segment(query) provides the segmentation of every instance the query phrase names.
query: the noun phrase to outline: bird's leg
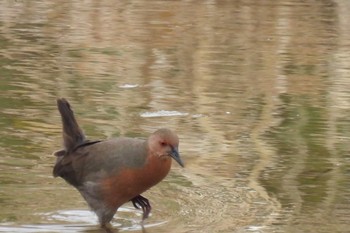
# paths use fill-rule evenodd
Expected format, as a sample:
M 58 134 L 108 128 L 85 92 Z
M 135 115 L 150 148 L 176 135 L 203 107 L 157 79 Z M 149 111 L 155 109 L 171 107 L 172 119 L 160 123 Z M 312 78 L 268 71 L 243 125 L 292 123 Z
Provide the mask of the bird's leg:
M 142 220 L 148 218 L 149 214 L 151 211 L 151 206 L 147 198 L 144 197 L 140 195 L 139 195 L 130 200 L 135 208 L 138 209 L 142 208 L 143 213 L 143 217 Z
M 101 228 L 103 229 L 105 233 L 115 233 L 115 232 L 112 228 L 112 227 L 109 223 L 107 224 L 101 224 Z

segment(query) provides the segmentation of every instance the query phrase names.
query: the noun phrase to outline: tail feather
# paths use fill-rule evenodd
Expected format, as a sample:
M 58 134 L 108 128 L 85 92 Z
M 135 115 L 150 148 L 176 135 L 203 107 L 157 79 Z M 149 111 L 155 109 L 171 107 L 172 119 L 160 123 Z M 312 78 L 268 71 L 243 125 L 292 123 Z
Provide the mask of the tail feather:
M 57 103 L 58 109 L 61 115 L 62 122 L 63 128 L 63 139 L 65 150 L 65 151 L 69 152 L 71 151 L 77 146 L 81 144 L 85 141 L 85 136 L 83 132 L 79 126 L 74 116 L 74 114 L 67 100 L 63 98 L 59 98 L 61 99 L 57 99 Z

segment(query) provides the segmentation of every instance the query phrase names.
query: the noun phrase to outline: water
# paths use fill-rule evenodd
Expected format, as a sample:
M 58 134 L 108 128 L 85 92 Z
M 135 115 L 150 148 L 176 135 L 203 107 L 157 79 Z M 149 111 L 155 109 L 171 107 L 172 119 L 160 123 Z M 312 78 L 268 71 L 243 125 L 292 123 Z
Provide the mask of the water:
M 161 127 L 174 128 L 180 137 L 180 152 L 187 166 L 183 169 L 174 163 L 172 171 L 164 181 L 144 194 L 153 203 L 152 215 L 141 228 L 141 213 L 128 204 L 119 210 L 111 224 L 122 232 L 348 232 L 350 215 L 350 161 L 349 157 L 350 121 L 350 24 L 348 1 L 252 1 L 129 1 L 124 3 L 105 1 L 62 1 L 58 2 L 3 0 L 0 4 L 0 232 L 100 232 L 96 218 L 76 191 L 61 179 L 55 179 L 51 176 L 54 157 L 50 154 L 61 147 L 61 125 L 55 102 L 56 97 L 65 97 L 71 102 L 81 126 L 90 139 L 101 139 L 120 136 L 143 137 Z

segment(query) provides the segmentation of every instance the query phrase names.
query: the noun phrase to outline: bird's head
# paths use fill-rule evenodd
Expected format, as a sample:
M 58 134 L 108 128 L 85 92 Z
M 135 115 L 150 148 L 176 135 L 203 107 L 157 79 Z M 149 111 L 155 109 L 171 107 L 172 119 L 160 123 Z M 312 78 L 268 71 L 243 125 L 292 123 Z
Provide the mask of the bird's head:
M 175 133 L 168 129 L 159 129 L 149 136 L 148 141 L 148 146 L 152 154 L 157 156 L 160 158 L 164 158 L 164 156 L 169 156 L 175 160 L 180 166 L 184 167 L 184 163 L 182 161 L 178 150 L 179 140 L 178 136 Z

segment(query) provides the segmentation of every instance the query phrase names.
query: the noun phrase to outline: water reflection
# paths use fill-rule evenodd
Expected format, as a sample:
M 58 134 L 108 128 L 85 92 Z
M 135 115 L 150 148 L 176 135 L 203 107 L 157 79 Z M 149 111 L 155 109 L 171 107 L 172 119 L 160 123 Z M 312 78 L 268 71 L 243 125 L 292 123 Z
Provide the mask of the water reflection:
M 91 138 L 106 138 L 120 135 L 142 137 L 160 127 L 174 128 L 180 136 L 180 149 L 187 166 L 184 170 L 176 166 L 167 180 L 145 194 L 154 204 L 153 214 L 145 229 L 153 232 L 347 232 L 350 213 L 349 202 L 349 152 L 350 123 L 348 119 L 350 104 L 349 60 L 349 2 L 344 0 L 311 2 L 283 1 L 146 1 L 141 0 L 122 3 L 103 1 L 80 2 L 76 1 L 45 2 L 41 1 L 32 2 L 7 0 L 0 2 L 0 182 L 0 232 L 69 232 L 97 230 L 94 218 L 77 192 L 61 181 L 51 178 L 53 158 L 50 154 L 61 146 L 60 121 L 55 105 L 56 97 L 68 97 L 79 117 L 79 122 Z M 140 232 L 139 213 L 122 209 L 115 220 L 115 227 L 123 231 Z

